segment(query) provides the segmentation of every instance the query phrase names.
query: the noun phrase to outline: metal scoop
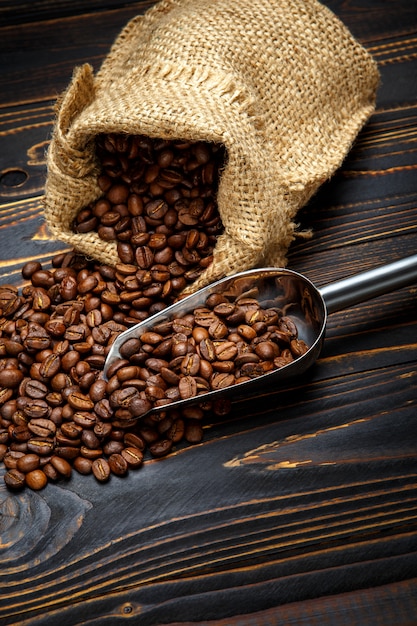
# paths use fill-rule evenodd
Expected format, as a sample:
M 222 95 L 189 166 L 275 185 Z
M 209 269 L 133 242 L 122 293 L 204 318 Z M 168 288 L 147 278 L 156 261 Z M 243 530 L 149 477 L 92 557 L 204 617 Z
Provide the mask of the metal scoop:
M 214 293 L 224 295 L 234 301 L 238 297 L 255 297 L 262 306 L 280 308 L 295 321 L 298 331 L 298 337 L 306 342 L 309 347 L 307 352 L 288 364 L 257 377 L 235 385 L 201 394 L 188 399 L 179 400 L 166 405 L 153 407 L 148 413 L 154 413 L 183 406 L 213 400 L 220 395 L 230 397 L 237 396 L 241 397 L 253 394 L 256 387 L 276 386 L 286 379 L 298 376 L 310 367 L 318 358 L 323 344 L 328 314 L 338 311 L 383 294 L 417 282 L 417 254 L 409 257 L 353 276 L 333 283 L 319 289 L 306 277 L 290 269 L 266 268 L 248 270 L 220 280 L 179 301 L 120 334 L 113 344 L 105 362 L 104 375 L 106 377 L 108 369 L 115 360 L 121 358 L 120 348 L 128 339 L 139 338 L 145 332 L 152 330 L 157 325 L 192 312 L 199 306 L 204 306 L 208 296 Z

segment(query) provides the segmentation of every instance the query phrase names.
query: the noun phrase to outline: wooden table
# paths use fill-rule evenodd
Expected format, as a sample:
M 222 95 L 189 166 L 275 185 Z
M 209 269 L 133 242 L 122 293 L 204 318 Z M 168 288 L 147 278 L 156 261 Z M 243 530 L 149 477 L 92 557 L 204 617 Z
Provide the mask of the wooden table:
M 235 404 L 229 417 L 206 424 L 204 441 L 159 461 L 148 460 L 140 471 L 103 485 L 81 475 L 38 492 L 12 494 L 0 486 L 1 583 L 0 618 L 1 624 L 133 624 L 300 625 L 409 625 L 417 623 L 417 289 L 415 285 L 330 316 L 324 350 L 316 365 L 298 381 L 282 389 L 267 388 L 262 395 Z M 417 236 L 417 9 L 413 0 L 325 0 L 377 59 L 382 77 L 376 112 L 359 136 L 344 165 L 300 214 L 301 226 L 314 229 L 314 238 L 292 246 L 289 267 L 305 274 L 320 286 L 345 276 L 416 252 Z M 45 176 L 45 151 L 51 131 L 55 98 L 68 83 L 74 66 L 89 60 L 97 69 L 119 30 L 133 16 L 153 3 L 107 0 L 38 2 L 13 1 L 0 3 L 0 62 L 2 70 L 0 104 L 0 281 L 21 284 L 20 269 L 28 258 L 46 263 L 64 245 L 50 240 L 42 218 L 41 197 Z

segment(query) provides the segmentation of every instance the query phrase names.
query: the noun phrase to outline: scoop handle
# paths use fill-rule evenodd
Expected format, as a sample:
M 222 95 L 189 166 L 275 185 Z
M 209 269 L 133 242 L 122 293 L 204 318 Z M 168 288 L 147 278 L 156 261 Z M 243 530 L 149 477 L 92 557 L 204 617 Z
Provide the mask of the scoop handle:
M 326 304 L 328 313 L 339 311 L 372 298 L 395 290 L 409 285 L 417 281 L 417 254 L 412 256 L 363 272 L 330 284 L 320 289 L 319 290 Z

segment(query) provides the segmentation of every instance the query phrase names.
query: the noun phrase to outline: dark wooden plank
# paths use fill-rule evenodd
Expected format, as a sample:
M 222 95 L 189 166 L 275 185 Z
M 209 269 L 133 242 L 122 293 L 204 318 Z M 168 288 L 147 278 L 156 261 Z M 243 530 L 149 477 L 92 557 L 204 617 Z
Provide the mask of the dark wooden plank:
M 372 45 L 383 47 L 389 45 L 388 39 L 406 39 L 415 36 L 416 10 L 413 3 L 402 2 L 394 2 L 382 0 L 364 0 L 359 3 L 354 0 L 326 0 L 323 4 L 329 7 L 349 28 L 355 37 Z
M 52 19 L 31 22 L 24 24 L 0 27 L 1 49 L 0 60 L 2 67 L 2 91 L 0 101 L 0 106 L 52 100 L 68 85 L 75 66 L 88 62 L 97 70 L 107 52 L 120 31 L 130 19 L 146 10 L 153 3 L 149 2 L 136 2 L 118 10 L 110 10 Z
M 84 0 L 60 0 L 54 2 L 50 0 L 37 0 L 36 3 L 26 0 L 15 0 L 12 2 L 5 0 L 0 0 L 0 23 L 3 25 L 18 25 L 44 19 L 48 20 L 86 13 L 86 5 Z M 120 10 L 132 4 L 138 5 L 141 1 L 135 0 L 88 0 L 88 13 L 112 10 Z M 147 5 L 152 4 L 148 1 L 142 0 L 141 5 Z
M 0 205 L 17 199 L 28 198 L 42 194 L 46 175 L 46 159 L 45 154 L 49 143 L 53 120 L 53 104 L 48 102 L 12 107 L 7 107 L 1 111 L 0 120 L 0 138 L 2 149 L 0 153 Z

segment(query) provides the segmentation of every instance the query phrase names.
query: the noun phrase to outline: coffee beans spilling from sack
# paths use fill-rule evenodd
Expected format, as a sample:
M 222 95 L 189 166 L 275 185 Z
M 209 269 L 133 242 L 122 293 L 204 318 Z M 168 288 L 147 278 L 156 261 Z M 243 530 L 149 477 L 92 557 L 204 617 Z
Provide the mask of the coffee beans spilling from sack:
M 228 411 L 228 403 L 217 403 L 216 407 L 194 407 L 144 420 L 138 425 L 127 408 L 129 393 L 116 405 L 108 400 L 115 386 L 108 386 L 101 376 L 107 352 L 119 333 L 167 306 L 210 264 L 212 250 L 222 226 L 216 203 L 218 173 L 224 161 L 224 149 L 214 144 L 160 141 L 138 136 L 105 135 L 97 138 L 97 150 L 102 166 L 98 182 L 103 192 L 102 198 L 80 211 L 74 223 L 74 230 L 85 233 L 95 229 L 105 241 L 116 241 L 120 261 L 115 268 L 90 261 L 74 252 L 54 257 L 52 270 L 43 269 L 36 261 L 26 264 L 22 270 L 23 277 L 31 282 L 19 293 L 15 286 L 0 287 L 0 420 L 0 454 L 8 471 L 4 479 L 10 487 L 30 486 L 35 489 L 43 487 L 48 480 L 70 475 L 73 467 L 81 473 L 93 473 L 99 481 L 107 480 L 112 472 L 119 475 L 141 465 L 146 445 L 153 456 L 163 456 L 181 439 L 194 444 L 202 439 L 201 420 L 205 410 Z
M 224 416 L 230 409 L 230 403 L 220 397 L 213 402 L 198 403 L 198 395 L 210 390 L 223 389 L 280 367 L 304 353 L 307 347 L 297 336 L 297 330 L 291 319 L 275 309 L 264 308 L 253 298 L 232 299 L 211 295 L 206 306 L 171 321 L 122 346 L 122 359 L 112 364 L 107 380 L 101 375 L 109 349 L 120 333 L 171 303 L 210 262 L 212 249 L 222 227 L 215 200 L 217 179 L 225 155 L 218 146 L 149 140 L 143 137 L 100 136 L 98 148 L 103 166 L 99 181 L 104 197 L 82 210 L 73 225 L 80 233 L 95 229 L 103 239 L 116 241 L 120 260 L 115 268 L 86 259 L 74 251 L 54 257 L 51 271 L 32 261 L 22 267 L 22 275 L 29 283 L 21 291 L 8 284 L 0 288 L 0 456 L 7 470 L 4 479 L 8 487 L 42 489 L 50 479 L 70 478 L 73 468 L 82 474 L 92 473 L 99 482 L 106 482 L 112 474 L 121 476 L 142 465 L 146 447 L 153 457 L 165 456 L 179 442 L 198 443 L 203 437 L 202 419 L 208 411 Z M 196 404 L 178 409 L 168 408 L 174 400 L 196 398 Z M 153 406 L 168 405 L 157 414 L 145 415 Z

